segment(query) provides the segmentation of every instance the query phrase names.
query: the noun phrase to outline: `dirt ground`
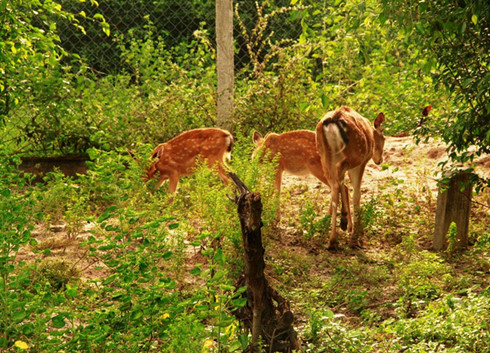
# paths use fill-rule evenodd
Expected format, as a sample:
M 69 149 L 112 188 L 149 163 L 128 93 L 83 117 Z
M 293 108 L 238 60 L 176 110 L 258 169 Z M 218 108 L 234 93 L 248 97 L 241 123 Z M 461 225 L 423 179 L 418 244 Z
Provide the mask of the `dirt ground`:
M 440 164 L 448 160 L 445 144 L 441 141 L 431 140 L 416 144 L 412 137 L 386 137 L 382 165 L 376 165 L 372 160 L 367 164 L 361 186 L 361 205 L 371 198 L 381 194 L 393 194 L 400 190 L 405 195 L 422 195 L 432 203 L 435 213 L 438 191 L 437 179 L 441 176 L 441 169 Z M 317 201 L 321 202 L 318 198 L 325 194 L 325 203 L 328 202 L 330 189 L 313 176 L 297 176 L 285 174 L 283 178 L 283 190 L 291 193 L 290 207 L 295 208 L 292 212 L 298 212 L 298 205 L 295 206 L 295 199 L 300 195 L 308 191 L 313 191 Z M 490 155 L 485 155 L 475 160 L 475 170 L 481 177 L 490 177 Z M 487 204 L 490 200 L 490 190 L 486 190 L 477 198 Z M 287 228 L 287 224 L 283 222 L 282 226 Z M 345 181 L 349 183 L 348 176 Z M 352 199 L 352 188 L 350 194 Z M 294 232 L 290 229 L 289 233 Z
M 385 190 L 391 186 L 386 183 L 390 179 L 396 179 L 403 180 L 404 184 L 410 187 L 416 186 L 421 184 L 428 185 L 436 197 L 437 195 L 437 179 L 440 175 L 440 169 L 437 164 L 448 160 L 444 143 L 440 141 L 431 140 L 426 143 L 422 142 L 417 145 L 411 137 L 387 137 L 384 149 L 383 159 L 383 164 L 379 166 L 370 161 L 367 166 L 363 179 L 361 188 L 363 197 L 378 192 L 380 185 Z M 283 179 L 283 189 L 298 184 L 305 184 L 312 189 L 324 187 L 322 183 L 312 176 L 302 176 L 286 175 Z M 490 174 L 490 155 L 480 157 L 476 161 L 476 170 L 479 175 L 488 177 Z M 325 186 L 326 190 L 327 193 L 329 189 Z M 398 186 L 392 186 L 393 189 Z

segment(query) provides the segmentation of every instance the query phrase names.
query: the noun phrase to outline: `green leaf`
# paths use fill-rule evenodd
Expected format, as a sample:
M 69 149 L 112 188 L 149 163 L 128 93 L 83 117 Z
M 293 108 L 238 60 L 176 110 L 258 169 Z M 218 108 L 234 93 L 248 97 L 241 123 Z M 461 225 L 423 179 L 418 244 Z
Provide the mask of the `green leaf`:
M 167 289 L 171 289 L 170 290 L 175 288 L 176 287 L 176 283 L 173 279 L 172 281 L 170 281 L 166 283 L 165 283 L 164 287 Z
M 104 22 L 100 25 L 102 25 L 102 31 L 108 36 L 110 36 L 110 28 L 108 23 Z
M 223 327 L 221 328 L 227 327 L 233 323 L 233 319 L 229 318 L 225 318 L 223 319 L 217 323 L 218 328 L 219 327 Z
M 238 336 L 238 341 L 240 342 L 242 350 L 244 350 L 248 347 L 249 343 L 249 339 L 247 334 L 242 334 Z
M 321 98 L 322 106 L 324 109 L 328 109 L 329 101 L 329 100 L 326 94 L 324 93 L 322 93 Z
M 162 256 L 163 259 L 166 260 L 170 260 L 173 254 L 172 251 L 169 251 L 165 252 Z
M 363 12 L 366 10 L 366 3 L 367 2 L 364 1 L 360 2 L 357 6 L 360 11 Z
M 117 209 L 117 206 L 109 206 L 104 213 L 98 218 L 97 223 L 101 223 L 114 215 L 114 213 L 113 211 Z
M 236 290 L 236 294 L 239 295 L 245 292 L 246 292 L 247 288 L 247 286 L 243 286 L 241 287 Z
M 189 271 L 190 273 L 191 274 L 195 276 L 199 276 L 201 273 L 201 268 L 199 267 L 195 267 Z
M 476 25 L 478 21 L 478 19 L 477 15 L 473 14 L 471 18 L 471 21 Z
M 239 298 L 231 301 L 231 303 L 234 307 L 239 308 L 241 308 L 245 306 L 247 302 L 247 298 Z
M 10 189 L 6 188 L 7 189 L 2 189 L 0 192 L 2 196 L 6 197 L 10 197 L 11 196 L 11 192 Z
M 179 227 L 179 223 L 177 222 L 171 224 L 167 227 L 172 230 L 173 229 L 175 229 Z
M 219 265 L 223 266 L 225 263 L 225 256 L 222 250 L 223 249 L 217 249 L 215 254 L 214 255 L 213 260 L 217 262 Z
M 71 287 L 69 285 L 65 291 L 65 295 L 69 298 L 75 298 L 78 294 L 78 289 L 75 285 L 75 287 Z
M 111 283 L 116 280 L 117 276 L 118 275 L 115 274 L 111 275 L 104 280 L 102 282 L 103 285 L 107 285 Z
M 236 288 L 232 285 L 226 284 L 222 284 L 218 287 L 224 291 L 234 291 L 235 289 Z
M 23 321 L 28 316 L 28 312 L 25 310 L 20 310 L 22 311 L 16 311 L 13 315 L 12 317 L 12 321 L 15 323 L 19 323 Z
M 300 103 L 299 106 L 300 111 L 303 112 L 307 111 L 307 110 L 310 106 L 310 104 L 305 102 L 304 103 Z
M 53 326 L 56 328 L 63 328 L 66 324 L 64 316 L 60 315 L 59 315 L 52 318 Z
M 211 256 L 213 254 L 214 250 L 213 248 L 207 248 L 209 249 L 204 249 L 201 251 L 202 255 L 203 255 L 207 257 Z

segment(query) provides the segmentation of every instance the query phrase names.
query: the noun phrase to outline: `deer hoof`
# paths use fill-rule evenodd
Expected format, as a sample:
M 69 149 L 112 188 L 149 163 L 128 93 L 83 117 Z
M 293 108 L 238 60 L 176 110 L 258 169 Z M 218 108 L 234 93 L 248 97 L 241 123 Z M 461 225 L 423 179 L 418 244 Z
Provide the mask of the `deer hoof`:
M 327 245 L 327 250 L 338 250 L 339 246 L 338 248 L 338 243 L 335 239 L 335 241 L 329 241 Z
M 347 218 L 343 218 L 342 216 L 340 223 L 340 226 L 343 231 L 346 231 L 347 229 L 348 222 Z

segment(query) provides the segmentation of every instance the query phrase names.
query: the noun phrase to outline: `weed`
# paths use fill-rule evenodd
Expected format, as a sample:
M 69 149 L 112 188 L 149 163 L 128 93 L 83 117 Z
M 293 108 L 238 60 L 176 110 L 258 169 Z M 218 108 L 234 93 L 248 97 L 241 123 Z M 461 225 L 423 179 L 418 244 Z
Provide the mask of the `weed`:
M 452 272 L 451 270 L 438 255 L 425 251 L 421 251 L 408 263 L 403 265 L 400 275 L 399 290 L 402 294 L 398 302 L 398 306 L 397 313 L 402 317 L 410 317 L 416 314 L 416 312 L 425 306 L 428 302 L 437 298 L 442 294 L 443 283 L 440 282 L 439 277 Z
M 33 278 L 37 278 L 41 281 L 46 281 L 54 291 L 63 291 L 69 283 L 73 283 L 79 280 L 80 274 L 78 268 L 69 260 L 47 259 L 40 262 L 33 271 L 32 274 Z
M 379 206 L 380 202 L 379 197 L 372 197 L 368 200 L 363 201 L 361 208 L 361 221 L 363 229 L 369 234 L 375 233 L 375 230 L 379 229 L 380 224 L 380 220 L 382 216 L 382 210 Z
M 444 296 L 430 304 L 413 319 L 407 318 L 399 320 L 389 320 L 382 325 L 384 331 L 393 336 L 393 350 L 402 349 L 409 352 L 435 352 L 439 346 L 447 352 L 488 352 L 488 343 L 490 339 L 487 321 L 487 317 L 490 312 L 490 300 L 487 293 L 483 292 L 479 295 L 470 292 L 468 297 L 461 298 L 450 295 Z
M 456 248 L 457 234 L 457 226 L 455 222 L 451 222 L 448 232 L 446 235 L 447 241 L 447 247 L 446 252 L 448 256 L 451 256 L 454 252 Z
M 304 239 L 308 240 L 312 239 L 315 235 L 322 235 L 328 233 L 330 228 L 331 220 L 329 213 L 319 219 L 314 205 L 310 200 L 306 200 L 300 209 L 299 221 L 303 234 Z

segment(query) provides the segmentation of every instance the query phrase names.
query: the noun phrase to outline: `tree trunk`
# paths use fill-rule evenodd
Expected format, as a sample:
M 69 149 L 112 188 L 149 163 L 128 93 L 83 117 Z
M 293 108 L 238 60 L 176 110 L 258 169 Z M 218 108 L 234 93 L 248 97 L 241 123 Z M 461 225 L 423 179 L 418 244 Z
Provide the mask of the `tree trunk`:
M 233 38 L 233 0 L 216 0 L 216 30 L 217 52 L 217 81 L 218 79 L 217 90 L 218 97 L 217 106 L 217 126 L 231 131 L 233 123 L 233 102 L 234 86 L 233 82 L 234 78 L 234 61 Z
M 252 334 L 252 344 L 248 347 L 247 352 L 258 352 L 257 343 L 261 340 L 267 352 L 289 352 L 302 349 L 293 326 L 294 317 L 289 306 L 289 302 L 283 298 L 273 289 L 269 286 L 264 273 L 265 265 L 261 234 L 262 220 L 261 222 L 262 205 L 260 193 L 250 192 L 239 178 L 234 173 L 229 174 L 237 186 L 240 193 L 234 200 L 237 204 L 241 227 L 244 252 L 245 268 L 244 273 L 237 282 L 237 288 L 246 285 L 247 305 L 234 313 L 237 317 Z M 277 302 L 277 308 L 273 303 Z
M 455 243 L 455 248 L 466 248 L 468 244 L 468 231 L 472 191 L 472 187 L 469 174 L 464 172 L 460 172 L 451 177 L 448 184 L 440 186 L 437 202 L 437 208 L 435 220 L 435 230 L 433 240 L 433 248 L 436 250 L 444 250 L 448 247 L 447 235 L 450 225 L 453 221 L 457 227 Z

